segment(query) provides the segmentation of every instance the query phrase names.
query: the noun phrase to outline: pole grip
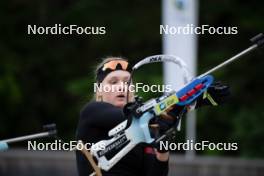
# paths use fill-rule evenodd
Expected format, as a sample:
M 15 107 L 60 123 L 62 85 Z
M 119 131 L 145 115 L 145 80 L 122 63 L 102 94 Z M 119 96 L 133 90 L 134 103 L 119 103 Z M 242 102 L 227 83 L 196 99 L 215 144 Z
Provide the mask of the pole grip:
M 262 47 L 264 44 L 264 37 L 263 33 L 261 33 L 257 35 L 250 39 L 250 40 L 253 44 L 257 44 L 258 47 Z
M 47 131 L 49 133 L 49 137 L 53 137 L 57 135 L 57 131 L 56 124 L 54 123 L 50 124 L 48 124 L 43 126 L 44 131 Z

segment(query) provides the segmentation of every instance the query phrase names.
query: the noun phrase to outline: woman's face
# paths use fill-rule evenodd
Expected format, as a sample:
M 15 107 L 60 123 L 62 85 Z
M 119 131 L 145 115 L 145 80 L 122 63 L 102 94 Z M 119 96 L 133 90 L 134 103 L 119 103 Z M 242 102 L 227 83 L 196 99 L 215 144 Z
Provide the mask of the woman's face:
M 105 102 L 113 104 L 115 106 L 122 108 L 127 102 L 127 96 L 128 86 L 127 84 L 129 80 L 130 74 L 129 72 L 120 70 L 116 70 L 108 74 L 103 81 L 101 86 L 103 87 L 99 93 L 100 96 L 102 96 L 102 100 Z

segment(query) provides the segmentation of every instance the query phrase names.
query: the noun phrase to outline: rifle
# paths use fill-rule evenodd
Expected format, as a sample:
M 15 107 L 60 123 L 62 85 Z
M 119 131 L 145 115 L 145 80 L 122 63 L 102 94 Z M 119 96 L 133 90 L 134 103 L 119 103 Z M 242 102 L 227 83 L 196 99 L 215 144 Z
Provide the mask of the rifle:
M 248 48 L 239 53 L 227 60 L 195 78 L 190 77 L 185 62 L 178 57 L 170 55 L 156 55 L 148 57 L 140 61 L 132 68 L 131 79 L 134 71 L 143 65 L 156 62 L 172 62 L 180 66 L 184 72 L 185 85 L 180 89 L 176 91 L 173 91 L 160 97 L 150 100 L 144 103 L 138 98 L 132 103 L 125 106 L 124 111 L 128 119 L 121 123 L 111 130 L 110 130 L 108 134 L 111 139 L 99 141 L 91 147 L 89 155 L 91 155 L 96 158 L 98 165 L 97 163 L 96 169 L 100 168 L 106 171 L 110 169 L 123 157 L 139 143 L 155 144 L 162 140 L 166 137 L 171 135 L 175 135 L 176 128 L 179 130 L 181 119 L 184 113 L 181 113 L 176 117 L 174 125 L 158 138 L 157 139 L 151 136 L 149 125 L 150 120 L 156 118 L 160 118 L 160 115 L 173 106 L 176 105 L 184 107 L 191 105 L 196 101 L 198 97 L 206 91 L 213 82 L 214 78 L 210 74 L 219 69 L 225 66 L 258 48 L 264 45 L 264 35 L 261 33 L 254 37 L 250 40 L 253 44 Z M 104 150 L 96 150 L 102 145 L 106 146 Z

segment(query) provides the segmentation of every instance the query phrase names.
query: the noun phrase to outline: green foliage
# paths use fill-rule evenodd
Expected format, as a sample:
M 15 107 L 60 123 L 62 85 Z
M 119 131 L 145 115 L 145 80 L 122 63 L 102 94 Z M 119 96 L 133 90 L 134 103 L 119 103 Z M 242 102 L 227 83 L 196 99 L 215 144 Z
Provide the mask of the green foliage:
M 263 127 L 264 123 L 263 106 L 264 95 L 262 90 L 263 80 L 263 51 L 258 51 L 253 54 L 249 55 L 216 73 L 214 75 L 216 79 L 228 84 L 231 88 L 231 98 L 228 104 L 221 107 L 213 108 L 206 107 L 198 110 L 198 129 L 197 131 L 199 140 L 208 140 L 212 142 L 238 142 L 238 151 L 234 152 L 219 152 L 205 151 L 204 153 L 215 155 L 238 155 L 248 157 L 263 157 L 263 147 L 261 138 L 264 138 Z M 201 73 L 230 57 L 250 45 L 248 39 L 263 31 L 264 25 L 263 16 L 260 5 L 264 3 L 257 1 L 237 1 L 215 1 L 211 3 L 207 1 L 200 1 L 200 24 L 208 24 L 214 26 L 238 26 L 238 35 L 217 36 L 207 35 L 199 36 L 199 72 Z

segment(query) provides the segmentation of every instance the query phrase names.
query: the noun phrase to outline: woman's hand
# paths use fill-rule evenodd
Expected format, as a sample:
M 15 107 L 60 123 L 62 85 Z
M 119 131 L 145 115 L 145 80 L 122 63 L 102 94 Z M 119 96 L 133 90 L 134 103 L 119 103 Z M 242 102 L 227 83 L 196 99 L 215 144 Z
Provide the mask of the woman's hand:
M 210 105 L 217 106 L 215 105 L 220 105 L 224 103 L 229 99 L 230 95 L 230 93 L 229 86 L 226 85 L 221 83 L 220 81 L 216 81 L 218 82 L 215 82 L 208 88 L 207 92 L 206 92 L 197 99 L 196 108 L 198 108 L 202 106 Z

